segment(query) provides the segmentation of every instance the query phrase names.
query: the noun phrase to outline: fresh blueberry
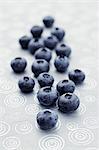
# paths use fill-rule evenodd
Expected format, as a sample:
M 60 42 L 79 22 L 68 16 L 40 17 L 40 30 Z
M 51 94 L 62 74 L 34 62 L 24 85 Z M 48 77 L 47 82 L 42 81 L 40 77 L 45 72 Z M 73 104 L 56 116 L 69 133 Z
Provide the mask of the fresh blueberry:
M 40 38 L 43 31 L 43 27 L 39 26 L 33 26 L 31 30 L 31 32 L 34 38 Z
M 38 49 L 43 47 L 44 45 L 42 40 L 40 39 L 34 39 L 30 41 L 28 46 L 28 50 L 29 50 L 31 54 L 34 54 Z
M 54 36 L 50 36 L 44 39 L 44 43 L 45 47 L 46 47 L 52 50 L 55 48 L 58 42 L 57 38 Z
M 52 56 L 52 54 L 50 50 L 46 48 L 40 48 L 40 49 L 36 51 L 35 56 L 36 59 L 44 59 L 49 62 L 51 60 Z
M 53 85 L 54 80 L 53 76 L 49 74 L 44 72 L 45 73 L 41 73 L 38 77 L 38 82 L 40 86 L 40 87 L 51 86 Z
M 69 65 L 69 61 L 67 57 L 65 56 L 60 56 L 56 57 L 56 58 L 54 62 L 55 67 L 59 73 L 60 71 L 61 73 L 66 71 Z
M 47 16 L 43 18 L 43 22 L 46 27 L 48 28 L 52 27 L 54 22 L 54 18 L 51 16 Z
M 85 77 L 85 76 L 84 72 L 78 69 L 74 69 L 76 70 L 70 71 L 68 75 L 69 75 L 69 79 L 71 80 L 76 84 L 80 84 L 84 81 Z
M 39 74 L 40 74 L 44 72 L 48 72 L 49 70 L 49 64 L 46 60 L 42 59 L 38 59 L 34 60 L 34 61 L 32 65 L 32 71 L 34 74 L 36 78 Z
M 58 115 L 53 111 L 49 109 L 46 109 L 42 111 L 37 114 L 37 122 L 40 128 L 40 129 L 44 130 L 48 130 L 54 128 L 56 126 L 58 119 Z
M 58 101 L 58 104 L 59 110 L 65 113 L 69 113 L 74 111 L 79 107 L 80 103 L 79 99 L 75 94 L 71 93 L 67 93 L 61 96 L 60 97 Z
M 56 36 L 59 41 L 62 41 L 65 35 L 65 31 L 61 28 L 56 27 L 56 28 L 53 29 L 51 33 L 52 35 Z
M 27 65 L 27 62 L 25 58 L 18 57 L 14 59 L 11 61 L 11 66 L 14 72 L 16 73 L 20 73 L 24 72 L 25 69 Z
M 37 94 L 37 97 L 41 105 L 46 106 L 51 106 L 55 105 L 59 95 L 57 91 L 57 90 L 52 87 L 51 87 L 47 86 L 49 87 L 44 87 L 39 90 Z
M 28 45 L 30 41 L 32 38 L 27 36 L 22 36 L 19 40 L 20 46 L 21 44 L 22 49 L 28 49 Z
M 35 81 L 30 77 L 25 77 L 27 76 L 23 77 L 23 78 L 19 80 L 18 84 L 20 89 L 23 93 L 28 93 L 32 92 L 35 85 Z
M 73 81 L 69 80 L 64 80 L 60 81 L 57 85 L 57 89 L 60 95 L 62 95 L 66 93 L 73 93 L 75 89 L 75 83 Z
M 65 44 L 63 43 L 58 45 L 57 45 L 56 49 L 54 50 L 56 50 L 56 54 L 61 56 L 61 55 L 69 57 L 71 53 L 71 48 Z

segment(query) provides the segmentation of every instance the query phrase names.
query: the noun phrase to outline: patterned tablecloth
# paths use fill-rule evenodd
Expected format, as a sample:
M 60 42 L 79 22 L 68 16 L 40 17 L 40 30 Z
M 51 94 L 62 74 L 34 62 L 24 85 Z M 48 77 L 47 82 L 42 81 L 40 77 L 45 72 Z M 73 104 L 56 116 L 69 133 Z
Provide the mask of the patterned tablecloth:
M 8 3 L 4 2 L 0 2 L 0 150 L 99 150 L 98 134 L 99 123 L 98 121 L 99 117 L 97 117 L 99 112 L 98 109 L 99 100 L 98 91 L 98 79 L 99 64 L 97 44 L 98 28 L 98 13 L 97 11 L 99 2 L 74 2 L 58 1 L 56 2 L 47 0 L 30 2 L 28 3 L 24 0 L 23 2 L 17 1 L 10 2 Z M 21 50 L 17 40 L 24 34 L 28 34 L 31 27 L 36 24 L 42 24 L 42 17 L 49 14 L 54 15 L 56 19 L 55 26 L 61 26 L 65 29 L 67 34 L 65 40 L 67 44 L 71 46 L 72 52 L 69 70 L 76 68 L 80 68 L 85 71 L 86 77 L 85 83 L 81 86 L 77 87 L 75 92 L 80 98 L 81 104 L 77 112 L 70 115 L 64 115 L 58 112 L 59 117 L 59 121 L 56 128 L 50 132 L 46 132 L 42 131 L 37 127 L 36 120 L 36 114 L 42 109 L 39 105 L 37 100 L 36 95 L 38 88 L 37 83 L 35 88 L 34 93 L 27 95 L 21 94 L 18 88 L 17 84 L 18 80 L 25 74 L 17 75 L 13 73 L 10 67 L 10 61 L 15 57 L 20 56 L 25 57 L 28 61 L 28 66 L 26 70 L 25 75 L 29 75 L 32 77 L 33 75 L 30 68 L 34 58 L 26 51 Z M 55 81 L 54 86 L 61 79 L 67 78 L 67 74 L 60 74 L 56 72 L 53 63 L 55 53 L 51 62 L 51 66 L 50 73 L 55 77 Z M 45 34 L 49 34 L 47 31 Z

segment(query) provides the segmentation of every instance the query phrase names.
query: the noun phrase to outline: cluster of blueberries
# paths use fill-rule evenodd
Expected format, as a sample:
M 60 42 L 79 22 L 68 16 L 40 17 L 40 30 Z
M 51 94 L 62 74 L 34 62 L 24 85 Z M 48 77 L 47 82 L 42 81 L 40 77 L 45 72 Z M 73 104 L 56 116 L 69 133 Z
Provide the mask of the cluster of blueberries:
M 62 80 L 57 84 L 56 89 L 53 86 L 54 80 L 53 76 L 48 73 L 48 72 L 50 68 L 49 63 L 52 57 L 52 50 L 55 50 L 57 56 L 54 62 L 54 65 L 57 71 L 61 73 L 66 71 L 69 65 L 69 57 L 71 53 L 71 48 L 64 43 L 63 44 L 63 39 L 65 35 L 65 31 L 61 28 L 53 28 L 52 29 L 54 22 L 54 18 L 50 16 L 47 16 L 43 18 L 43 19 L 44 26 L 47 28 L 52 28 L 51 34 L 52 35 L 42 40 L 41 36 L 43 32 L 44 28 L 40 26 L 33 26 L 31 30 L 32 36 L 32 38 L 27 36 L 24 36 L 19 39 L 19 42 L 22 49 L 26 49 L 32 54 L 36 57 L 33 63 L 31 68 L 34 75 L 36 77 L 41 88 L 39 90 L 37 94 L 37 96 L 39 103 L 43 106 L 47 108 L 37 114 L 37 122 L 40 128 L 44 130 L 52 129 L 56 124 L 58 120 L 58 115 L 53 111 L 49 109 L 50 107 L 54 106 L 58 106 L 58 108 L 61 112 L 65 113 L 69 113 L 75 111 L 79 106 L 80 102 L 78 97 L 73 93 L 77 84 L 81 84 L 84 80 L 85 78 L 85 74 L 81 70 L 77 69 L 70 71 L 68 74 L 69 79 L 63 80 Z M 35 81 L 31 77 L 25 76 L 23 78 L 19 80 L 18 85 L 20 89 L 23 93 L 28 93 L 32 92 L 35 85 Z M 25 58 L 17 57 L 11 61 L 11 66 L 14 72 L 17 73 L 23 73 L 27 65 L 27 62 Z

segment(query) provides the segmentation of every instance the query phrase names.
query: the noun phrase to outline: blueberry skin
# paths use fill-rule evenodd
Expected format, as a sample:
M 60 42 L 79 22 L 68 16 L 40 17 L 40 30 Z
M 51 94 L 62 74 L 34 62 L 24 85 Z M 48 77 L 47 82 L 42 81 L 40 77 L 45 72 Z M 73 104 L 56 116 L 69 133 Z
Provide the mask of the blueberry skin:
M 52 50 L 55 48 L 58 42 L 57 38 L 54 36 L 50 36 L 44 39 L 44 43 L 45 47 L 46 47 Z
M 58 91 L 60 95 L 62 95 L 66 93 L 73 93 L 75 89 L 75 83 L 73 81 L 69 80 L 64 80 L 60 81 L 57 85 L 57 91 Z
M 51 33 L 52 35 L 56 36 L 59 41 L 62 41 L 65 35 L 65 31 L 61 28 L 56 27 L 56 28 L 53 29 Z
M 37 98 L 38 98 L 40 104 L 44 106 L 54 106 L 52 105 L 56 104 L 56 102 L 58 99 L 59 94 L 56 89 L 55 89 L 52 87 L 51 87 L 47 86 L 49 87 L 44 87 L 39 90 L 37 94 Z
M 61 96 L 60 97 L 58 101 L 58 106 L 60 111 L 64 113 L 69 113 L 74 111 L 78 108 L 80 104 L 80 100 L 79 99 L 75 94 L 71 93 L 67 93 Z
M 36 25 L 37 26 L 33 26 L 31 30 L 31 32 L 34 38 L 40 38 L 43 31 L 43 27 Z
M 43 41 L 40 39 L 33 39 L 29 42 L 28 49 L 32 55 L 33 54 L 38 50 L 38 49 L 43 47 L 44 45 Z
M 38 82 L 40 86 L 40 87 L 51 86 L 53 85 L 54 80 L 53 76 L 45 72 L 43 73 L 42 73 L 38 76 L 37 80 L 38 78 Z
M 78 69 L 74 69 L 76 70 L 70 71 L 68 75 L 70 80 L 71 80 L 76 84 L 80 84 L 85 80 L 85 76 L 84 72 Z
M 25 69 L 27 65 L 27 62 L 25 58 L 18 57 L 14 59 L 11 61 L 11 66 L 14 72 L 16 73 L 20 73 L 24 72 Z
M 65 44 L 63 43 L 58 45 L 57 46 L 55 50 L 57 55 L 57 56 L 61 56 L 62 55 L 68 57 L 70 56 L 71 52 L 71 48 Z
M 23 78 L 19 80 L 18 85 L 20 89 L 23 93 L 28 93 L 32 92 L 35 85 L 35 81 L 30 77 L 25 77 L 27 76 L 23 77 Z
M 44 59 L 49 62 L 51 60 L 52 56 L 52 54 L 50 50 L 46 48 L 40 48 L 40 49 L 36 51 L 35 56 L 36 59 Z
M 34 61 L 32 65 L 32 72 L 34 73 L 35 77 L 36 77 L 40 76 L 38 75 L 44 72 L 48 72 L 49 70 L 49 64 L 46 60 L 42 59 L 38 59 L 34 60 Z
M 66 71 L 69 65 L 69 61 L 67 57 L 65 56 L 60 56 L 56 57 L 56 58 L 54 62 L 54 65 L 57 71 L 61 73 L 62 73 Z
M 53 111 L 49 109 L 46 109 L 42 111 L 37 114 L 37 119 L 36 117 L 37 121 L 38 125 L 39 125 L 40 129 L 45 130 L 49 130 L 55 127 L 57 123 L 58 119 L 58 115 Z
M 52 16 L 47 16 L 43 18 L 43 22 L 46 28 L 51 28 L 52 27 L 55 20 L 54 19 Z
M 25 35 L 26 36 L 22 36 L 19 40 L 19 44 L 20 44 L 22 49 L 28 49 L 28 45 L 30 41 L 32 38 Z

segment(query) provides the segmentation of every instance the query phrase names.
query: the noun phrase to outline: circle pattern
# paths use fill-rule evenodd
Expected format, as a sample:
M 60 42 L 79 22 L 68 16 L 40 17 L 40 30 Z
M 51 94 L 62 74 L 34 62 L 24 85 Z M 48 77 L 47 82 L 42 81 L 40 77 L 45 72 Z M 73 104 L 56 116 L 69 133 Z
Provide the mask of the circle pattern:
M 96 101 L 96 97 L 92 95 L 90 96 L 89 94 L 87 97 L 86 95 L 83 99 L 87 102 L 88 102 L 92 103 Z
M 31 123 L 30 123 L 27 121 L 23 122 L 20 122 L 15 125 L 15 131 L 20 134 L 27 134 L 31 132 L 33 128 Z
M 74 130 L 78 128 L 78 124 L 74 122 L 70 122 L 66 124 L 67 129 L 70 130 Z
M 26 106 L 25 109 L 26 113 L 29 115 L 33 115 L 39 112 L 40 109 L 38 105 L 34 104 L 30 104 Z
M 10 125 L 7 123 L 3 121 L 0 121 L 0 136 L 3 136 L 7 134 L 10 130 Z
M 53 129 L 54 131 L 55 129 L 55 131 L 60 129 L 61 125 L 61 121 L 58 119 L 58 121 L 56 125 Z
M 95 129 L 99 128 L 99 120 L 95 117 L 86 117 L 88 118 L 84 118 L 83 123 L 87 128 L 91 129 Z
M 7 95 L 5 99 L 4 100 L 5 105 L 11 107 L 15 108 L 23 106 L 26 102 L 26 98 L 23 96 L 19 94 L 15 93 L 13 94 Z
M 39 142 L 39 146 L 41 150 L 63 150 L 65 143 L 65 142 L 62 137 L 61 137 L 57 135 L 50 135 L 43 137 Z
M 78 111 L 79 115 L 83 115 L 86 111 L 86 106 L 82 103 L 80 103 L 80 105 L 78 109 Z
M 13 150 L 17 149 L 20 145 L 20 140 L 16 137 L 8 137 L 4 139 L 3 142 L 3 147 L 8 150 Z
M 11 81 L 10 81 L 3 79 L 2 78 L 0 85 L 0 93 L 9 94 L 7 93 L 15 92 L 17 89 L 17 85 Z
M 80 146 L 84 145 L 87 145 L 93 142 L 94 138 L 94 135 L 92 131 L 88 129 L 84 128 L 79 128 L 74 130 L 70 132 L 69 131 L 68 138 L 70 142 L 76 145 L 82 145 Z
M 95 89 L 97 85 L 97 84 L 96 80 L 92 78 L 88 78 L 88 80 L 87 78 L 85 82 L 86 86 L 85 84 L 84 89 L 91 90 L 91 89 Z

